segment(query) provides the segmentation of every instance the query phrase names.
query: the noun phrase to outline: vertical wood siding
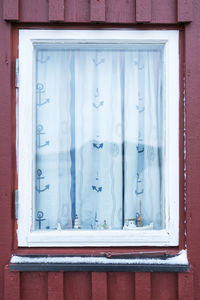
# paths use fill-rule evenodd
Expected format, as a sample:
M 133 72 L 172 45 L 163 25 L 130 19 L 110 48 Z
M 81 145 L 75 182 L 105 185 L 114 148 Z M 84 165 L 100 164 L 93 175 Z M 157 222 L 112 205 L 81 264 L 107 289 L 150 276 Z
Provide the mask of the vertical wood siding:
M 12 192 L 13 188 L 12 181 L 12 143 L 11 145 L 12 135 L 11 101 L 11 34 L 11 30 L 10 26 L 5 23 L 1 16 L 0 21 L 0 40 L 1 38 L 0 47 L 0 140 L 1 138 L 0 147 L 0 299 L 3 299 L 4 272 L 3 268 L 9 261 L 8 255 L 10 257 L 12 246 Z M 0 1 L 0 17 L 3 13 L 3 3 L 4 2 Z M 5 281 L 5 287 L 9 286 Z
M 64 21 L 64 0 L 49 0 L 49 21 Z
M 9 266 L 6 266 L 4 270 L 4 295 L 2 298 L 2 299 L 15 300 L 20 300 L 20 273 L 18 272 L 9 272 Z
M 105 0 L 91 0 L 90 3 L 90 21 L 93 22 L 105 22 Z
M 123 273 L 112 272 L 106 273 L 102 272 L 98 273 L 94 272 L 90 273 L 82 272 L 77 273 L 69 272 L 64 273 L 60 272 L 55 273 L 53 272 L 46 273 L 38 272 L 29 272 L 25 273 L 13 272 L 9 272 L 7 266 L 5 269 L 5 279 L 4 300 L 30 300 L 34 299 L 41 300 L 99 300 L 169 300 L 194 300 L 193 277 L 193 273 L 188 272 L 183 274 L 171 273 Z
M 192 21 L 193 15 L 193 0 L 178 0 L 177 2 L 178 18 L 178 22 L 188 22 Z
M 151 300 L 151 274 L 149 273 L 142 272 L 138 272 L 136 273 L 135 274 L 135 298 L 136 300 L 140 300 L 144 299 L 147 300 Z
M 10 20 L 14 21 L 15 20 L 19 20 L 19 0 L 4 0 L 3 14 L 3 18 L 6 20 Z
M 64 300 L 64 289 L 63 272 L 49 272 L 48 275 L 48 300 L 56 300 L 54 299 L 60 300 Z
M 162 24 L 167 23 L 188 22 L 192 21 L 193 15 L 193 0 L 114 0 L 48 0 L 50 1 L 44 0 L 4 0 L 3 17 L 6 20 L 25 22 L 31 22 L 35 23 L 42 22 L 78 22 L 82 23 L 95 22 L 120 23 L 133 23 L 137 22 L 144 23 L 149 22 Z
M 102 300 L 106 300 L 107 298 L 107 273 L 105 272 L 93 272 L 92 275 L 92 299 L 95 300 L 101 299 Z
M 178 298 L 177 276 L 177 274 L 175 273 L 153 273 L 151 277 L 151 283 L 152 295 L 152 299 L 156 299 L 163 300 L 170 299 L 175 300 L 173 299 L 183 300 L 180 298 Z
M 200 176 L 200 103 L 199 99 L 200 73 L 200 37 L 199 33 L 200 23 L 200 0 L 194 0 L 63 0 L 1 0 L 0 5 L 0 135 L 1 140 L 0 153 L 0 300 L 55 300 L 99 300 L 151 300 L 187 300 L 200 299 L 200 258 L 199 254 L 200 244 L 199 234 L 200 188 L 199 180 Z M 185 76 L 183 81 L 184 70 L 181 66 L 181 87 L 184 83 L 186 88 L 187 130 L 187 184 L 186 221 L 187 235 L 186 242 L 188 250 L 189 259 L 192 266 L 192 271 L 184 273 L 126 273 L 110 272 L 106 273 L 88 272 L 10 272 L 7 265 L 9 261 L 14 245 L 12 237 L 15 233 L 14 220 L 14 183 L 12 179 L 14 175 L 14 162 L 13 153 L 15 146 L 12 130 L 15 109 L 14 92 L 13 76 L 14 70 L 14 59 L 12 55 L 12 47 L 16 46 L 12 41 L 13 30 L 17 25 L 30 27 L 37 24 L 41 28 L 45 25 L 51 26 L 55 22 L 68 26 L 72 24 L 80 26 L 97 23 L 102 23 L 108 26 L 135 26 L 144 22 L 146 27 L 160 24 L 177 28 L 181 22 L 187 24 L 182 26 L 184 38 L 184 49 L 181 54 L 182 62 L 185 62 Z M 181 232 L 185 232 L 184 221 L 181 216 Z M 37 253 L 41 252 L 45 254 L 46 249 L 36 249 Z M 179 100 L 183 103 L 183 94 Z M 181 238 L 181 246 L 185 239 Z M 84 249 L 86 254 L 89 249 Z M 53 250 L 55 255 L 58 250 Z M 180 206 L 183 211 L 183 203 Z M 25 249 L 21 249 L 21 255 Z M 181 211 L 180 216 L 185 212 Z M 183 197 L 179 200 L 183 202 Z
M 136 22 L 151 22 L 151 0 L 136 0 Z

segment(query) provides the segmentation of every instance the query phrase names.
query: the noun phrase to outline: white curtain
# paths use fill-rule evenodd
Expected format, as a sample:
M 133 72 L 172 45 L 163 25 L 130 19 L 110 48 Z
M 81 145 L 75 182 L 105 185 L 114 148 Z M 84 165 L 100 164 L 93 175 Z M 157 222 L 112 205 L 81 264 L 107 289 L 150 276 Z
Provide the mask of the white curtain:
M 34 218 L 35 229 L 71 229 L 77 226 L 81 229 L 122 229 L 129 219 L 136 219 L 136 225 L 148 226 L 151 222 L 154 229 L 160 229 L 163 225 L 162 181 L 163 165 L 163 113 L 162 80 L 162 56 L 159 50 L 142 50 L 92 49 L 73 50 L 66 49 L 60 50 L 37 50 L 36 57 L 36 140 L 35 189 Z
M 124 99 L 125 121 L 125 157 L 124 155 L 125 165 L 125 219 L 135 218 L 137 213 L 141 215 L 142 225 L 146 226 L 153 222 L 154 229 L 162 228 L 163 218 L 163 208 L 162 197 L 163 189 L 162 187 L 163 151 L 162 147 L 163 143 L 163 111 L 161 55 L 159 51 L 135 51 L 137 52 L 127 53 L 125 57 L 125 86 L 124 91 L 125 95 Z

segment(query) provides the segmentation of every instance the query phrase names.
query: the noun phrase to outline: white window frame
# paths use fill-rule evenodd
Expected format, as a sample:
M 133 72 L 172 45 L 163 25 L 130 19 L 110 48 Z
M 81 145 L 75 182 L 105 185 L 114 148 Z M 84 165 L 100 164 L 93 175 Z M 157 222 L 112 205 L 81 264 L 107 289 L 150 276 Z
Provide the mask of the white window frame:
M 177 246 L 179 242 L 179 45 L 179 32 L 175 30 L 66 30 L 19 30 L 19 124 L 18 128 L 19 132 L 18 153 L 18 193 L 19 197 L 18 220 L 18 246 L 25 247 L 57 247 L 120 246 Z M 35 140 L 33 135 L 34 129 L 34 96 L 33 85 L 35 73 L 34 72 L 34 44 L 39 43 L 48 44 L 67 43 L 71 42 L 76 43 L 86 43 L 94 41 L 98 43 L 104 42 L 125 43 L 140 43 L 161 44 L 165 45 L 164 55 L 165 73 L 165 82 L 164 97 L 166 117 L 165 122 L 165 159 L 164 163 L 165 173 L 164 179 L 165 189 L 165 229 L 159 230 L 91 230 L 76 230 L 32 231 L 33 191 L 34 146 Z

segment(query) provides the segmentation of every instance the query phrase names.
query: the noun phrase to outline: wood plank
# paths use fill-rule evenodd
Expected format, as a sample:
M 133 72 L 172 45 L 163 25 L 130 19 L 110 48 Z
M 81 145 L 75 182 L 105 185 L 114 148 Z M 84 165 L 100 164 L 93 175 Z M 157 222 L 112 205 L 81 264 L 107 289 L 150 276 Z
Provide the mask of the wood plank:
M 176 24 L 177 22 L 177 4 L 176 0 L 152 0 L 151 3 L 151 14 L 152 12 L 151 19 L 151 23 L 158 24 Z
M 3 18 L 4 20 L 17 21 L 19 18 L 19 0 L 4 0 L 3 5 Z
M 194 277 L 195 299 L 199 299 L 200 291 L 200 254 L 199 256 L 200 242 L 199 236 L 200 220 L 199 216 L 200 206 L 199 196 L 200 194 L 200 186 L 199 182 L 200 174 L 200 120 L 199 116 L 200 108 L 199 94 L 200 78 L 199 73 L 200 75 L 200 37 L 199 33 L 200 23 L 200 1 L 196 1 L 195 5 L 193 22 L 189 26 L 185 26 L 184 33 L 185 40 L 184 44 L 185 56 L 185 80 L 186 88 L 185 92 L 187 116 L 186 120 L 187 136 L 187 153 L 186 157 L 187 171 L 187 187 L 186 191 L 187 195 L 185 202 L 186 208 L 187 246 L 187 253 L 189 261 L 194 271 Z
M 49 0 L 49 21 L 64 21 L 64 0 Z
M 90 18 L 91 22 L 105 22 L 105 0 L 90 0 Z
M 108 0 L 110 1 L 106 1 L 106 22 L 111 23 L 135 23 L 135 17 L 136 13 L 135 8 L 135 1 L 131 0 L 132 1 L 122 0 L 117 0 L 119 1 L 113 0 Z
M 62 300 L 64 299 L 63 280 L 63 272 L 49 272 L 48 275 L 48 300 L 53 300 L 57 299 Z
M 11 78 L 11 66 L 14 61 L 11 52 L 11 25 L 4 21 L 2 16 L 0 22 L 0 35 L 1 39 L 0 46 L 0 135 L 1 139 L 0 154 L 0 224 L 0 292 L 0 299 L 4 299 L 3 292 L 3 285 L 4 267 L 8 262 L 11 256 L 12 242 L 12 193 L 12 178 L 14 171 L 12 164 L 12 143 L 12 119 L 11 114 L 12 110 L 11 99 L 11 89 L 12 85 Z
M 171 299 L 173 300 L 178 299 L 177 277 L 177 273 L 161 273 L 157 272 L 159 273 L 152 273 L 151 276 L 151 295 L 152 299 L 166 300 Z
M 135 275 L 135 300 L 143 300 L 143 299 L 147 300 L 151 300 L 151 273 L 140 272 L 136 272 Z
M 37 23 L 42 22 L 44 23 L 49 22 L 49 17 L 48 12 L 49 8 L 48 5 L 48 1 L 46 0 L 23 0 L 21 1 L 20 2 L 20 21 L 23 22 L 30 22 Z
M 65 22 L 80 22 L 84 23 L 86 22 L 90 22 L 90 1 L 88 0 L 78 0 L 80 1 L 74 0 L 65 0 Z
M 20 272 L 10 272 L 9 270 L 9 266 L 7 265 L 4 270 L 4 300 L 20 300 Z
M 124 272 L 109 272 L 108 275 L 108 299 L 113 300 L 123 300 L 121 299 L 129 300 L 133 300 L 135 299 L 134 294 L 135 296 L 134 289 L 134 273 Z
M 89 272 L 65 272 L 64 275 L 64 295 L 66 295 L 66 299 L 69 300 L 81 300 L 85 299 L 90 300 L 92 299 L 91 280 L 91 273 Z
M 93 272 L 92 275 L 92 300 L 107 300 L 107 273 L 105 272 Z
M 191 22 L 193 18 L 193 0 L 177 0 L 177 10 L 178 14 L 177 19 L 178 22 Z
M 48 288 L 47 283 L 48 273 L 46 272 L 22 272 L 21 275 L 21 296 L 20 300 L 47 300 L 48 298 Z
M 136 22 L 146 23 L 147 22 L 151 22 L 151 0 L 136 0 Z
M 191 272 L 187 272 L 185 273 L 178 273 L 178 299 L 181 300 L 189 300 L 187 299 L 193 300 L 194 298 L 194 288 L 193 273 Z

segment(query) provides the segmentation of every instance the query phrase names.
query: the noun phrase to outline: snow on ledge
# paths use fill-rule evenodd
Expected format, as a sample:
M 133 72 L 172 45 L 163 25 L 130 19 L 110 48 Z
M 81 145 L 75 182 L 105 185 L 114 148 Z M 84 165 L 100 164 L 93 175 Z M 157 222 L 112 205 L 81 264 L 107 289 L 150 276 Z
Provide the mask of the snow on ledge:
M 162 265 L 188 265 L 187 252 L 186 250 L 181 250 L 176 256 L 167 258 L 166 259 L 154 258 L 148 258 L 118 259 L 114 259 L 103 257 L 29 257 L 13 255 L 11 259 L 10 263 L 17 264 L 28 264 L 26 263 L 35 264 L 129 264 L 127 265 L 134 264 L 139 264 L 137 265 L 144 264 L 149 265 L 153 264 Z

